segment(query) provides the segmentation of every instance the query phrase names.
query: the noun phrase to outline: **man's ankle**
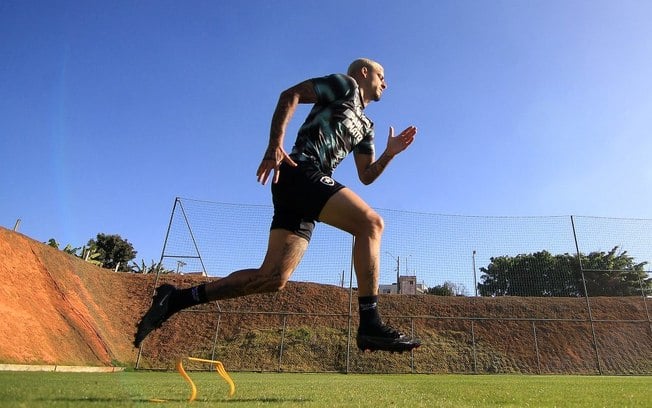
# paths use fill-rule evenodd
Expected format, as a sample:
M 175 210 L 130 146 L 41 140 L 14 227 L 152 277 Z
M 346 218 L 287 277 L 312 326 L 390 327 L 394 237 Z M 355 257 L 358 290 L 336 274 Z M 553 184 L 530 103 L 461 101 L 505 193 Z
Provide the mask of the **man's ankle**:
M 194 287 L 180 290 L 178 289 L 174 291 L 170 299 L 170 303 L 168 311 L 169 316 L 176 313 L 181 310 L 206 302 L 206 296 L 205 285 L 200 285 Z

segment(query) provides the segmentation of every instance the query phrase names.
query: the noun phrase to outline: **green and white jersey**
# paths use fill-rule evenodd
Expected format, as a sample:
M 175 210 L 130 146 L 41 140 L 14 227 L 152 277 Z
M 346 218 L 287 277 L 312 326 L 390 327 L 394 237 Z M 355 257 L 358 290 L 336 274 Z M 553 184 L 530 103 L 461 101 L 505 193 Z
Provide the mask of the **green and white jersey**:
M 368 119 L 363 112 L 364 108 L 356 81 L 351 77 L 341 74 L 333 75 L 311 79 L 318 99 L 310 112 L 306 120 L 299 130 L 295 144 L 290 155 L 296 162 L 313 165 L 326 174 L 330 175 L 340 162 L 350 153 L 374 154 L 374 133 L 373 122 Z

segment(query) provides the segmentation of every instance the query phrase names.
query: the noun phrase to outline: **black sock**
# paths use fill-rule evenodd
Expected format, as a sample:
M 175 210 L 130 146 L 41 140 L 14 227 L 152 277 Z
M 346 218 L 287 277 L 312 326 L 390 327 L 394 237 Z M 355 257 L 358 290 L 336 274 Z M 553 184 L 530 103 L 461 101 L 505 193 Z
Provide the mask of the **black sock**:
M 185 289 L 181 289 L 175 290 L 171 296 L 168 311 L 168 315 L 171 315 L 179 311 L 198 304 L 206 303 L 208 301 L 206 294 L 205 283 L 197 286 Z
M 360 326 L 361 328 L 371 327 L 382 324 L 382 322 L 378 310 L 377 306 L 378 296 L 365 296 L 363 297 L 359 297 L 359 304 Z

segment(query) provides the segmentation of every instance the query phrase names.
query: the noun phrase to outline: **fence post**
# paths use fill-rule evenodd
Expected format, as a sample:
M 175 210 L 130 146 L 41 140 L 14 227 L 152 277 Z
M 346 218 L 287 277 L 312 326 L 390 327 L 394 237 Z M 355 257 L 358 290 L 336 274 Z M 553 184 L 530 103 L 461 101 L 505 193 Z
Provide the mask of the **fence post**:
M 348 327 L 347 341 L 346 354 L 346 366 L 345 373 L 349 374 L 350 368 L 350 351 L 351 347 L 352 327 L 352 312 L 353 294 L 352 283 L 354 267 L 354 262 L 353 255 L 354 257 L 355 236 L 352 235 L 351 255 L 350 270 L 349 295 Z
M 651 335 L 652 333 L 652 322 L 648 308 L 647 303 L 647 297 L 645 287 L 643 283 L 643 279 L 639 277 L 639 286 L 640 284 L 642 298 L 645 312 L 648 323 L 650 330 Z
M 202 266 L 203 276 L 208 276 L 201 254 L 198 247 L 196 239 L 184 208 L 182 203 L 180 199 L 178 199 L 179 205 L 182 215 L 187 227 L 195 250 L 197 254 L 197 258 Z M 219 303 L 218 306 L 219 309 Z
M 476 250 L 473 250 L 472 253 L 473 277 L 474 275 L 474 289 L 475 297 L 478 297 L 478 287 L 477 282 L 476 263 Z
M 211 358 L 212 360 L 216 360 L 216 347 L 218 339 L 219 331 L 221 320 L 221 312 L 218 312 L 218 317 L 214 339 L 213 346 L 211 354 Z M 209 365 L 211 370 L 214 368 L 213 365 Z
M 586 302 L 592 336 L 593 346 L 595 353 L 598 371 L 602 376 L 603 372 L 601 365 L 594 324 L 594 320 L 592 316 L 592 312 L 590 304 L 589 295 L 587 290 L 586 283 L 582 261 L 581 253 L 579 248 L 575 225 L 574 220 L 574 216 L 570 216 L 572 228 L 578 259 L 581 276 Z
M 537 334 L 536 329 L 536 321 L 532 319 L 532 323 L 534 342 L 537 361 L 537 372 L 540 376 L 541 372 L 540 351 L 539 351 Z
M 282 359 L 284 347 L 284 341 L 286 328 L 287 318 L 287 314 L 283 314 L 283 322 L 281 338 L 280 346 L 278 363 L 278 367 L 277 371 L 281 373 Z
M 471 330 L 472 338 L 473 368 L 473 373 L 477 375 L 477 363 L 476 346 L 475 329 L 474 325 L 475 319 L 471 319 Z
M 163 260 L 166 249 L 171 228 L 173 219 L 177 204 L 179 200 L 179 197 L 175 197 L 175 199 L 170 217 L 162 250 L 161 255 L 159 262 L 159 265 L 162 265 Z M 142 353 L 143 344 L 139 347 L 136 359 L 135 368 L 136 370 L 140 368 L 140 364 Z M 158 285 L 161 269 L 161 267 L 157 268 L 154 284 L 154 288 L 152 294 L 152 298 L 155 294 L 155 290 Z M 83 255 L 84 250 L 82 252 L 82 257 Z M 87 260 L 87 258 L 84 259 Z
M 413 374 L 415 373 L 414 360 L 414 349 L 411 349 L 410 351 L 411 369 L 411 373 Z M 411 323 L 411 337 L 414 338 L 414 317 L 412 316 L 410 317 Z

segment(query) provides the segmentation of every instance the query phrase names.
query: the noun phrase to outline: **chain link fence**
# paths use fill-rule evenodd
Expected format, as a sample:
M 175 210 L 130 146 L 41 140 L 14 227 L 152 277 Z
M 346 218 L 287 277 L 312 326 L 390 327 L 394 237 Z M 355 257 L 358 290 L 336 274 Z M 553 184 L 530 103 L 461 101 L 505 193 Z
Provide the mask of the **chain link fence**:
M 652 256 L 652 220 L 566 216 L 544 217 L 480 217 L 443 215 L 376 209 L 385 221 L 381 260 L 381 313 L 394 325 L 423 339 L 422 347 L 408 354 L 360 353 L 354 344 L 357 321 L 356 279 L 352 266 L 352 236 L 319 223 L 305 257 L 291 279 L 290 288 L 311 294 L 301 302 L 317 302 L 309 308 L 284 294 L 258 295 L 242 300 L 222 301 L 204 309 L 183 311 L 174 328 L 160 336 L 183 336 L 191 340 L 184 350 L 166 350 L 166 338 L 160 338 L 155 349 L 144 347 L 137 368 L 167 368 L 165 361 L 171 355 L 188 353 L 220 360 L 232 371 L 463 373 L 525 373 L 652 374 L 652 276 L 648 270 Z M 259 266 L 266 251 L 272 207 L 218 203 L 176 198 L 161 259 L 165 271 L 221 278 L 236 270 Z

